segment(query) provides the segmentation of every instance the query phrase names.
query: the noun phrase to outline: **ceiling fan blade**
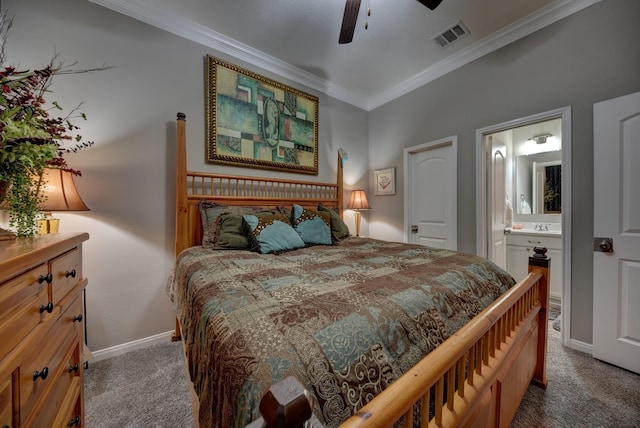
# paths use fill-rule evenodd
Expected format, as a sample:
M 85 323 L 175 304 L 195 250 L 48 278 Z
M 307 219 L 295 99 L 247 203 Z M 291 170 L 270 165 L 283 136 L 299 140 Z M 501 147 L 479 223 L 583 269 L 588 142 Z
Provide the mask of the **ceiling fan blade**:
M 417 0 L 425 6 L 429 8 L 430 10 L 434 10 L 442 1 L 443 0 Z
M 345 10 L 340 34 L 339 41 L 340 44 L 350 43 L 352 41 L 358 16 L 361 0 L 346 0 Z

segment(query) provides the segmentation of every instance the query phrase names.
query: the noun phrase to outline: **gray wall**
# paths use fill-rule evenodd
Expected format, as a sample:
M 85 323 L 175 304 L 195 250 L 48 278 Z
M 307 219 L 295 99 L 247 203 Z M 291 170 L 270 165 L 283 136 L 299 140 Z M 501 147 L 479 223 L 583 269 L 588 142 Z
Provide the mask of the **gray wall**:
M 403 148 L 454 135 L 458 135 L 458 250 L 476 253 L 476 144 L 475 133 L 477 129 L 565 106 L 572 106 L 572 214 L 572 300 L 571 339 L 592 344 L 592 302 L 593 280 L 592 270 L 593 204 L 593 130 L 592 109 L 594 103 L 640 90 L 640 2 L 636 0 L 605 0 L 440 78 L 371 112 L 369 118 L 370 170 L 391 166 L 398 166 L 398 194 L 393 197 L 372 197 L 373 210 L 368 213 L 373 238 L 403 240 Z M 387 224 L 381 228 L 375 227 L 383 221 Z
M 44 64 L 56 51 L 69 63 L 79 61 L 78 67 L 93 67 L 106 63 L 117 68 L 97 73 L 57 78 L 50 100 L 57 100 L 68 110 L 83 100 L 89 121 L 81 123 L 83 136 L 97 142 L 93 148 L 66 157 L 72 167 L 84 171 L 76 183 L 91 212 L 78 214 L 59 213 L 62 232 L 88 231 L 91 236 L 84 251 L 85 275 L 90 279 L 87 291 L 89 344 L 94 351 L 165 333 L 173 328 L 172 308 L 165 293 L 165 282 L 173 263 L 174 191 L 174 119 L 178 110 L 187 113 L 188 168 L 248 174 L 286 176 L 275 172 L 206 165 L 204 161 L 204 86 L 203 57 L 216 52 L 95 5 L 86 0 L 3 0 L 3 6 L 16 16 L 7 45 L 8 58 L 26 68 Z M 590 344 L 592 303 L 591 245 L 592 231 L 592 103 L 640 90 L 640 3 L 636 0 L 606 0 L 437 80 L 369 113 L 319 94 L 320 98 L 319 175 L 317 181 L 334 181 L 337 148 L 344 147 L 350 155 L 344 171 L 347 188 L 372 187 L 372 169 L 398 166 L 397 196 L 370 197 L 374 209 L 363 216 L 362 234 L 401 241 L 403 216 L 402 148 L 453 135 L 458 135 L 458 246 L 461 251 L 475 252 L 475 129 L 568 105 L 573 106 L 573 264 L 581 269 L 573 269 L 573 338 Z M 230 61 L 260 73 L 258 68 L 221 56 Z M 347 212 L 346 221 L 353 226 L 352 213 Z M 291 82 L 282 81 L 303 90 L 312 91 Z M 261 73 L 281 81 L 277 76 Z
M 84 247 L 84 274 L 90 279 L 87 291 L 88 345 L 94 352 L 168 332 L 174 327 L 172 308 L 165 292 L 165 283 L 173 263 L 175 180 L 174 152 L 176 112 L 187 114 L 188 168 L 194 170 L 214 170 L 229 173 L 287 177 L 287 174 L 263 170 L 250 170 L 204 164 L 204 55 L 217 52 L 106 9 L 86 0 L 3 0 L 3 7 L 15 17 L 6 48 L 9 61 L 25 68 L 42 66 L 57 52 L 69 64 L 78 61 L 77 68 L 97 67 L 105 63 L 116 68 L 91 74 L 57 77 L 46 100 L 56 100 L 68 110 L 84 100 L 83 110 L 88 116 L 88 122 L 77 121 L 85 138 L 97 142 L 94 147 L 66 157 L 71 167 L 82 170 L 83 176 L 75 180 L 80 192 L 91 211 L 86 213 L 55 213 L 61 220 L 61 232 L 88 231 L 91 237 Z M 368 157 L 366 111 L 316 93 L 319 97 L 319 176 L 294 175 L 299 179 L 335 182 L 338 147 L 346 148 L 350 156 L 345 175 L 350 186 L 365 186 Z M 222 58 L 307 92 L 314 92 L 232 59 Z

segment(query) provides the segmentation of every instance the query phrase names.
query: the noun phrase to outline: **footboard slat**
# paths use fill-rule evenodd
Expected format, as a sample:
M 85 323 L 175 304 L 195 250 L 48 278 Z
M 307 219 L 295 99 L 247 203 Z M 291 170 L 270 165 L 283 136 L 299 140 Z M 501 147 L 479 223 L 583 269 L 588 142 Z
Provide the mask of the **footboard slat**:
M 431 390 L 430 387 L 422 397 L 421 404 L 421 412 L 420 416 L 421 420 L 428 420 L 430 416 L 429 414 L 430 408 L 429 409 L 431 397 Z

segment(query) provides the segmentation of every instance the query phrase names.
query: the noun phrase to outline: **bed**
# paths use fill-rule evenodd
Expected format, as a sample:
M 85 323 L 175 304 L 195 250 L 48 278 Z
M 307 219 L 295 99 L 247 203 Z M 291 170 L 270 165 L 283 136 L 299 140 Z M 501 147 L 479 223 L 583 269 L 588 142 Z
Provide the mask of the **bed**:
M 339 235 L 343 204 L 342 163 L 339 158 L 336 184 L 186 171 L 186 116 L 177 114 L 176 265 L 166 287 L 176 313 L 175 339 L 183 342 L 191 384 L 195 393 L 194 416 L 201 426 L 245 426 L 264 415 L 270 417 L 288 404 L 261 399 L 293 378 L 304 388 L 305 402 L 313 414 L 314 426 L 508 426 L 530 382 L 546 388 L 546 348 L 549 260 L 541 248 L 530 259 L 530 274 L 519 284 L 498 267 L 478 256 L 413 245 Z M 248 246 L 268 254 L 216 245 L 226 231 L 232 230 L 240 217 Z M 275 228 L 286 216 L 304 241 L 290 248 L 278 241 L 287 231 Z M 313 222 L 325 234 L 320 239 L 316 229 L 302 229 Z M 286 426 L 301 426 L 304 420 L 287 419 Z M 325 223 L 332 236 L 327 244 Z

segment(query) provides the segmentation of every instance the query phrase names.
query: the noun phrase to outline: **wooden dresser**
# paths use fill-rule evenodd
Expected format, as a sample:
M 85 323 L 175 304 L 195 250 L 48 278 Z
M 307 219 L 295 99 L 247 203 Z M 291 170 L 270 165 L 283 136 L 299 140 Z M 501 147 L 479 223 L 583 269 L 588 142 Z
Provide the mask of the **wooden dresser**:
M 85 233 L 42 235 L 35 238 L 0 242 L 0 427 L 60 427 L 84 425 L 84 399 L 82 353 L 84 341 L 83 304 L 82 293 L 87 283 L 82 274 L 82 243 L 90 237 Z

